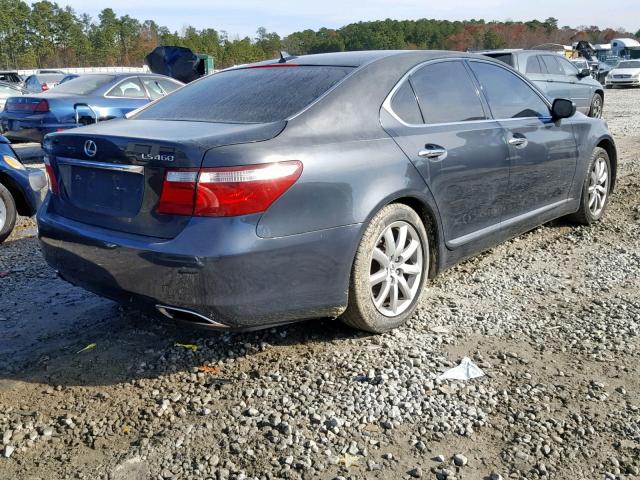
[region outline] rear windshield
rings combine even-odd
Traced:
[[[69,80],[59,85],[55,89],[56,93],[65,93],[83,95],[93,92],[94,90],[103,85],[114,80],[115,76],[111,75],[91,74],[89,75],[81,76]]]
[[[56,83],[60,81],[66,75],[62,74],[37,74],[36,76],[38,80],[42,83]]]
[[[266,123],[285,119],[302,110],[352,71],[350,67],[305,66],[249,68],[223,71],[186,86],[151,105],[131,118],[137,119],[174,120],[231,123]]]
[[[488,54],[487,56],[503,62],[513,67],[514,65],[513,59],[513,55],[509,53],[502,53],[500,54]]]

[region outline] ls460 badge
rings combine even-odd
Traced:
[[[144,160],[154,160],[166,162],[173,162],[176,156],[172,155],[168,155],[158,154],[157,155],[141,153],[141,159]]]

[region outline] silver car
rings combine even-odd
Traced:
[[[571,100],[576,104],[577,110],[591,117],[601,118],[604,104],[604,90],[600,82],[592,78],[590,68],[585,68],[580,70],[565,57],[550,51],[526,50],[495,50],[495,51],[480,52],[485,55],[505,62],[526,76],[553,101],[557,98],[566,98]]]

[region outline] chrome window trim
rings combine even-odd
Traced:
[[[90,168],[108,170],[116,171],[139,174],[144,174],[144,166],[115,164],[102,162],[98,162],[62,157],[56,157],[56,161],[60,164]]]
[[[460,57],[434,59],[419,63],[405,73],[392,89],[383,102],[382,107],[385,110],[397,121],[404,126],[412,128],[422,128],[444,126],[466,124],[476,124],[500,121],[499,122],[529,120],[533,119],[541,121],[553,119],[550,117],[529,117],[507,118],[491,118],[480,120],[474,120],[454,122],[436,123],[410,124],[402,120],[393,110],[391,106],[392,99],[396,92],[411,75],[424,66],[447,61],[456,61],[486,63],[501,68],[523,80],[538,96],[547,106],[551,111],[551,104],[547,98],[539,92],[535,86],[522,75],[511,67],[507,68],[495,62],[478,58]],[[484,96],[484,92],[480,92],[476,87],[476,94]]]

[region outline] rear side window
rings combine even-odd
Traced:
[[[485,115],[475,86],[462,62],[456,61],[449,61],[424,66],[409,78],[418,99],[425,123],[432,124],[458,122],[486,119]]]
[[[115,86],[107,93],[106,97],[114,97],[137,98],[146,98],[146,93],[137,78],[134,77],[123,80]]]
[[[539,74],[543,73],[543,71],[539,61],[538,56],[533,55],[528,57],[526,67],[526,74]]]
[[[422,124],[423,120],[414,92],[409,82],[404,81],[400,88],[395,93],[391,101],[391,107],[394,113],[403,120],[406,124]]]
[[[556,75],[565,75],[564,69],[562,67],[560,63],[556,57],[552,55],[542,55],[541,57],[544,63],[549,74]]]
[[[494,117],[500,119],[538,117],[548,117],[550,113],[547,105],[529,85],[516,75],[504,68],[486,63],[470,62],[471,67],[482,87]]]
[[[265,123],[283,120],[302,110],[336,84],[352,71],[352,67],[304,66],[249,68],[224,71],[210,76],[182,88],[170,96],[159,100],[133,117],[135,119],[149,119],[236,123]]]

